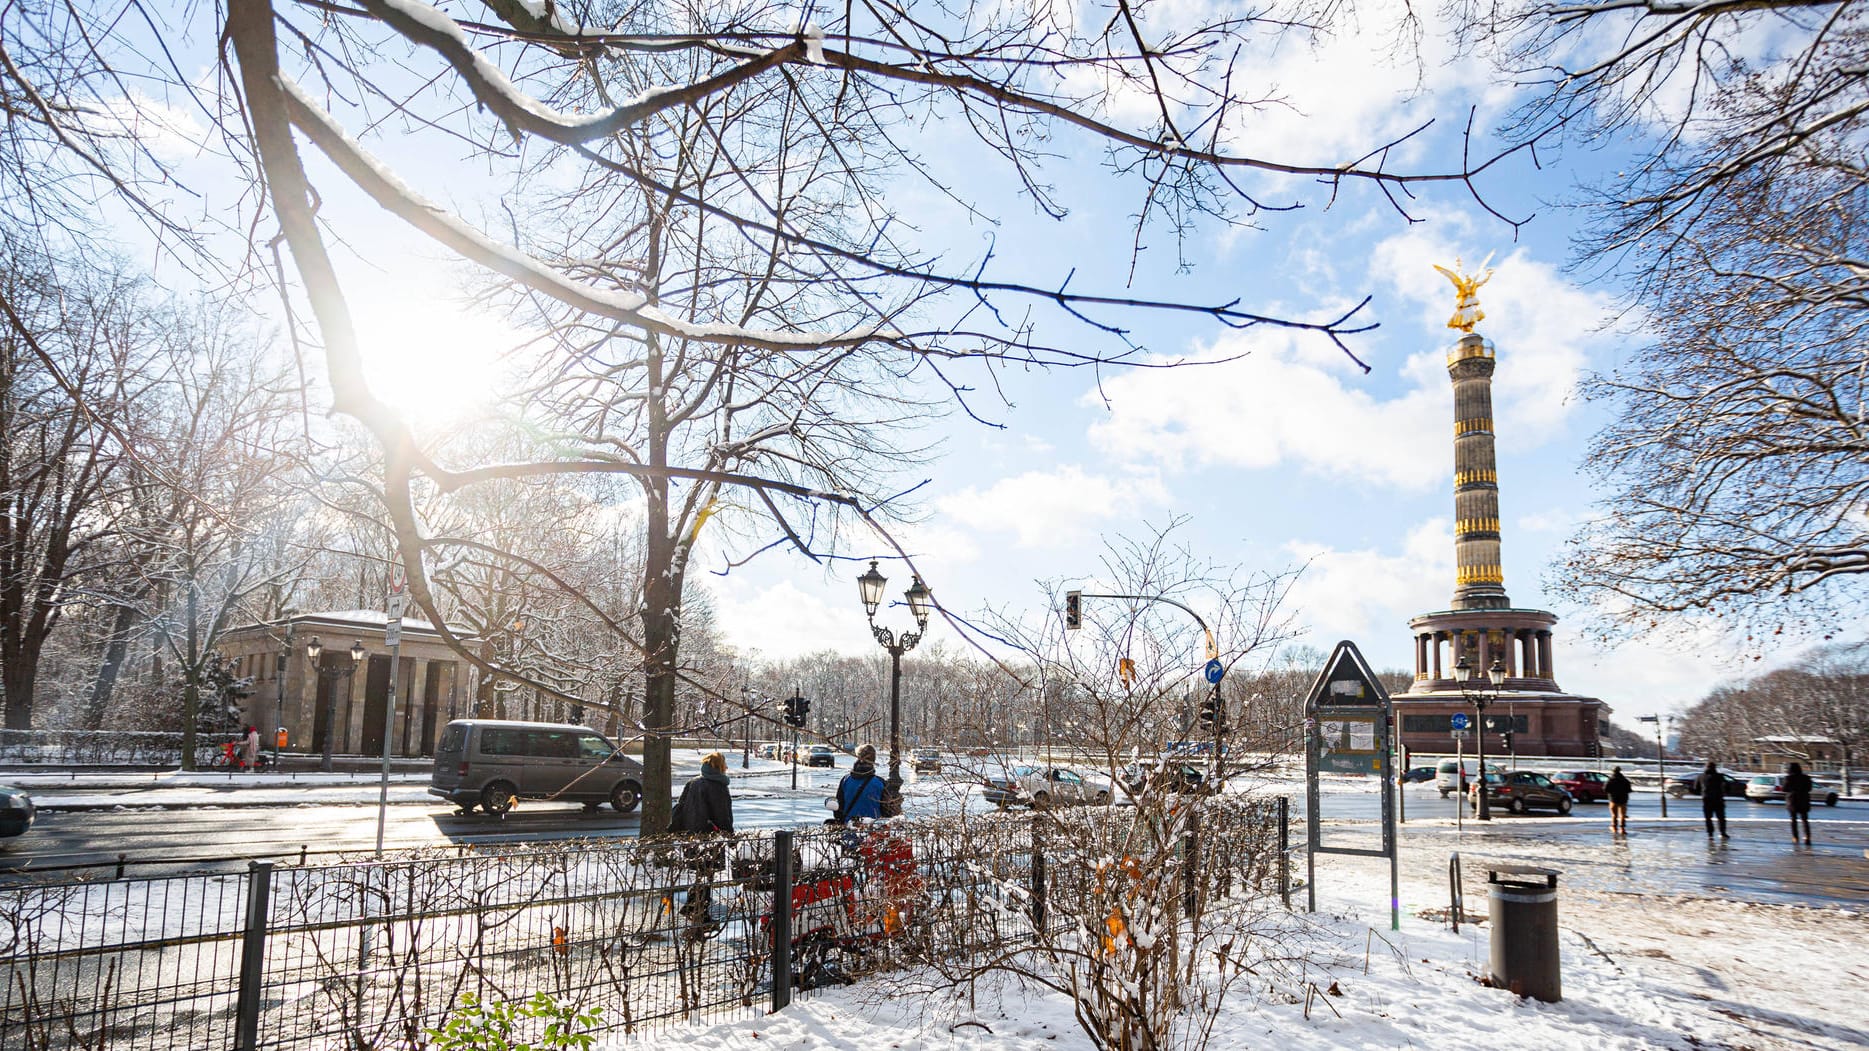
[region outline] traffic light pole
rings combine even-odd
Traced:
[[[1081,625],[1081,600],[1087,598],[1130,600],[1170,605],[1188,614],[1203,631],[1208,661],[1217,661],[1219,655],[1214,634],[1202,617],[1191,608],[1175,600],[1163,596],[1069,591],[1066,595],[1065,619],[1067,629],[1075,630]],[[1224,771],[1224,740],[1227,727],[1219,682],[1213,682],[1211,695],[1212,727],[1214,735],[1214,769],[1216,791]]]

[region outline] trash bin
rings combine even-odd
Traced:
[[[1496,987],[1547,1002],[1558,1002],[1561,998],[1557,920],[1557,870],[1532,866],[1501,864],[1489,866],[1490,916],[1491,935],[1490,950],[1491,980]]]

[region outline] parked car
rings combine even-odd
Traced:
[[[1112,800],[1111,786],[1103,779],[1068,767],[1052,766],[1019,766],[987,779],[986,800],[1002,807],[1024,802],[1037,811],[1057,806],[1089,804],[1104,805]]]
[[[1436,781],[1441,797],[1446,798],[1455,792],[1470,793],[1472,776],[1479,770],[1477,760],[1471,759],[1459,761],[1452,759],[1446,759],[1438,763],[1436,769]],[[1501,772],[1504,768],[1497,764],[1488,762],[1487,769],[1489,773]]]
[[[0,837],[12,837],[22,835],[31,828],[35,817],[35,808],[28,794],[22,789],[0,785]]]
[[[830,745],[815,745],[810,747],[809,751],[806,756],[806,764],[810,767],[835,767],[835,751]]]
[[[1554,773],[1548,776],[1553,783],[1569,792],[1576,802],[1608,801],[1607,787],[1608,775],[1595,770],[1568,770]]]
[[[1436,777],[1436,768],[1431,766],[1412,767],[1400,776],[1400,782],[1404,784],[1428,782]]]
[[[1668,777],[1663,788],[1671,797],[1679,799],[1690,795],[1697,796],[1702,794],[1702,773],[1696,773],[1688,777]],[[1725,777],[1724,794],[1729,798],[1745,798],[1750,775],[1739,775],[1722,771]]]
[[[1785,774],[1772,775],[1756,775],[1745,784],[1745,797],[1752,802],[1785,801]],[[1832,783],[1813,781],[1811,802],[1833,807],[1839,804],[1840,786]]]
[[[505,815],[516,799],[527,798],[583,803],[588,810],[608,801],[618,813],[634,810],[642,798],[643,767],[593,728],[578,725],[486,720],[455,720],[446,726],[436,749],[429,793],[452,801],[465,815],[478,806],[495,817]]]
[[[942,760],[938,750],[931,748],[919,748],[912,753],[914,771],[918,773],[936,773],[942,770]]]
[[[1175,793],[1199,793],[1207,790],[1205,771],[1198,765],[1170,760],[1142,760],[1125,767],[1119,774],[1126,790],[1133,796],[1151,790],[1157,790]]]
[[[1021,780],[1035,772],[1035,768],[1027,766],[1018,766],[1007,769],[1003,769],[990,773],[983,778],[984,789],[983,796],[988,803],[1001,807],[1005,807],[1027,802]]]
[[[1489,807],[1504,807],[1511,813],[1519,814],[1531,809],[1554,809],[1560,814],[1570,814],[1573,803],[1571,795],[1542,774],[1534,771],[1522,770],[1508,772],[1488,773],[1484,780]],[[1479,785],[1475,783],[1469,791],[1469,804],[1477,810]]]

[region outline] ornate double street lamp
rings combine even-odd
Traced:
[[[1485,711],[1489,703],[1485,682],[1477,681],[1474,668],[1466,656],[1462,655],[1455,664],[1456,677],[1463,696],[1476,710],[1476,731],[1478,769],[1476,786],[1477,800],[1476,820],[1490,821],[1490,811],[1486,781],[1487,772],[1484,747],[1484,736],[1487,729]],[[1496,701],[1506,676],[1506,670],[1501,659],[1496,658],[1486,673],[1492,689],[1492,701]]]
[[[323,648],[320,639],[315,636],[306,644],[307,655],[319,678],[332,682],[343,678],[347,683],[368,652],[360,641],[354,642],[349,651],[351,662],[349,666],[324,667],[319,663]],[[325,689],[324,721],[326,730],[323,737],[320,770],[328,773],[334,770],[333,755],[336,732],[335,718],[336,696],[335,685]]]
[[[917,625],[917,631],[898,636],[888,629],[874,624],[874,617],[882,599],[887,580],[878,570],[876,561],[872,561],[868,571],[857,579],[861,598],[875,638],[892,658],[889,739],[889,766],[883,810],[885,816],[895,816],[901,813],[900,738],[900,709],[901,657],[917,645],[925,631],[931,604],[931,594],[916,574],[904,596]]]

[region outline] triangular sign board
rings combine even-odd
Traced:
[[[1321,707],[1389,707],[1389,696],[1352,641],[1340,641],[1307,696],[1305,709],[1308,714]]]

